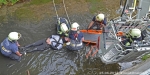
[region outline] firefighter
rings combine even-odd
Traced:
[[[67,20],[68,19],[62,18],[58,18],[57,25],[57,34],[59,34],[61,36],[68,36],[69,30],[70,30],[70,26]]]
[[[92,29],[101,30],[105,25],[106,27],[106,19],[104,15],[104,14],[101,13],[96,16],[94,16],[88,27],[88,29]]]
[[[3,55],[12,59],[20,61],[22,54],[19,52],[18,47],[20,46],[17,40],[19,40],[21,38],[21,34],[17,32],[10,32],[7,38],[5,38],[1,44],[0,49],[0,50],[2,54]]]
[[[134,28],[135,29],[131,29],[125,36],[122,37],[126,39],[121,42],[126,46],[130,46],[132,42],[133,43],[135,41],[142,41],[142,34],[140,29]]]
[[[71,25],[71,29],[69,33],[69,38],[67,40],[68,42],[66,44],[66,48],[70,50],[76,50],[76,51],[81,49],[83,46],[83,42],[82,41],[84,40],[83,33],[79,31],[79,24],[76,22],[75,22]]]

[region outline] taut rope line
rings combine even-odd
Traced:
[[[69,23],[70,25],[71,23],[71,22],[67,12],[64,0],[63,1],[63,3],[66,15],[68,19]],[[55,1],[53,0],[53,3],[55,11],[57,18],[58,19],[59,18],[58,13],[56,8]]]
[[[63,3],[66,14],[69,22],[71,25],[71,22],[68,15],[65,4],[64,0],[63,1]]]
[[[55,11],[57,18],[58,20],[58,15],[56,7],[54,0],[53,1],[53,3]]]

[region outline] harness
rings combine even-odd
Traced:
[[[78,37],[77,39],[78,35],[78,33],[76,33],[73,35],[76,41],[78,41]]]
[[[79,33],[78,32],[73,35],[75,39],[74,42],[74,43],[75,44],[71,43],[71,46],[78,47],[76,46],[81,46],[82,44],[80,41],[82,40],[78,40],[78,35]],[[72,39],[72,41],[73,41],[73,40]]]
[[[60,43],[60,41],[61,37],[59,37],[58,41],[54,38],[53,37],[51,38],[55,40],[50,43],[52,43],[51,46],[52,48],[58,50],[58,48],[57,48],[60,44],[63,45],[63,43]],[[56,45],[54,46],[53,44],[55,41]]]

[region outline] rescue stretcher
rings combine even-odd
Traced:
[[[86,46],[90,46],[90,49],[86,55],[86,58],[88,58],[91,54],[94,49],[97,49],[93,52],[92,56],[94,56],[98,51],[100,47],[99,48],[100,34],[102,34],[102,30],[80,30],[80,32],[82,32],[84,37],[84,41],[82,42],[86,43]]]

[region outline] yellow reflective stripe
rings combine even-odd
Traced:
[[[82,43],[75,45],[76,44],[71,44],[71,46],[81,46],[83,44]]]
[[[1,46],[3,51],[8,52],[10,52],[10,50],[8,50],[3,46]]]

